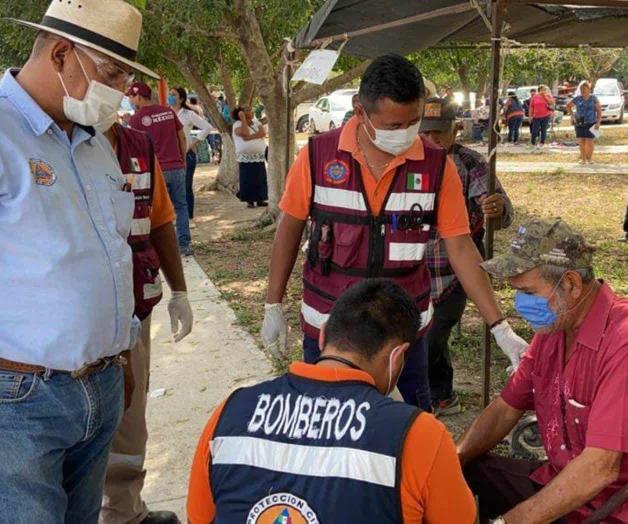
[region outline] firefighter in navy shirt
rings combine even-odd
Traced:
[[[395,401],[386,396],[394,388],[404,366],[405,354],[416,337],[420,321],[420,312],[412,299],[392,280],[372,279],[356,284],[338,299],[321,334],[322,353],[315,364],[293,363],[288,374],[255,386],[237,390],[213,414],[200,440],[193,463],[188,498],[188,519],[192,524],[233,523],[261,524],[280,522],[305,523],[389,523],[454,522],[461,524],[474,523],[476,513],[474,500],[463,478],[452,438],[443,425],[430,415],[413,406]]]

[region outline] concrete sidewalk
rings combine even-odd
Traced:
[[[620,164],[597,164],[583,165],[576,163],[550,162],[520,162],[500,161],[498,157],[497,166],[497,173],[551,173],[560,170],[566,173],[586,175],[587,174],[628,174],[628,166]]]
[[[545,153],[550,154],[579,154],[579,145],[549,144],[541,151],[527,144],[523,144],[515,146],[508,146],[501,143],[498,147],[498,154],[521,155],[541,155]],[[596,145],[595,150],[595,154],[628,154],[628,145]],[[488,153],[488,145],[480,143],[464,144],[486,156]]]
[[[151,510],[176,510],[182,522],[186,522],[185,503],[191,461],[200,435],[213,409],[234,389],[259,382],[272,376],[271,365],[250,335],[237,326],[234,313],[194,259],[183,259],[189,294],[195,317],[194,331],[186,338],[175,346],[170,335],[170,321],[167,309],[169,291],[152,314],[152,370],[149,391],[155,393],[165,388],[165,395],[151,398],[149,393],[148,410],[149,440],[146,467],[148,471],[143,496]]]

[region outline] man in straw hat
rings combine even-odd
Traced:
[[[123,94],[110,86],[117,82],[129,83],[135,70],[157,77],[154,73],[135,62],[142,21],[140,13],[122,0],[54,0],[40,24],[13,20],[39,30],[30,58],[21,70],[8,70],[0,82],[0,310],[0,465],[0,516],[10,522],[37,522],[96,523],[99,514],[110,443],[123,411],[123,353],[134,345],[138,324],[133,318],[133,288],[131,250],[127,242],[135,200],[106,138],[93,128],[117,111]]]
[[[519,228],[508,253],[483,263],[483,269],[497,277],[506,278],[515,290],[515,308],[536,332],[528,351],[502,393],[474,422],[457,447],[467,481],[478,498],[482,523],[490,518],[510,524],[557,521],[566,516],[561,522],[628,522],[625,486],[628,482],[628,415],[625,403],[628,368],[628,300],[616,296],[607,283],[595,279],[592,267],[592,248],[562,220],[530,220]],[[544,463],[499,457],[487,453],[508,434],[527,410],[535,410],[548,461]],[[600,517],[602,510],[612,518]]]

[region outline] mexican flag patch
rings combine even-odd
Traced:
[[[140,157],[140,158],[131,157],[130,160],[131,165],[133,173],[143,173],[148,171],[148,167],[144,158]]]
[[[416,190],[420,191],[423,190],[423,174],[419,173],[407,173],[407,190]]]

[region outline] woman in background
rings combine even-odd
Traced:
[[[592,157],[594,149],[594,141],[595,137],[590,128],[600,129],[602,111],[600,103],[596,96],[592,94],[591,84],[587,81],[583,81],[579,87],[580,94],[567,104],[566,109],[567,113],[571,114],[574,123],[576,136],[578,140],[580,149],[580,164],[592,164]],[[574,106],[576,110],[575,115],[573,113]]]
[[[237,197],[243,202],[247,202],[247,207],[252,208],[256,204],[260,207],[267,206],[268,192],[265,161],[266,143],[264,139],[266,135],[264,128],[255,118],[251,108],[236,107],[233,111],[231,116],[234,122],[233,127],[233,136],[239,169],[240,190]]]
[[[547,136],[547,132],[554,110],[554,100],[547,85],[540,85],[538,92],[530,101],[529,111],[529,115],[531,123],[531,145],[541,148],[544,147]],[[536,143],[540,136],[540,143]]]
[[[196,147],[199,142],[206,140],[212,129],[210,124],[203,118],[198,115],[188,103],[186,90],[181,87],[177,87],[170,90],[168,98],[168,103],[175,111],[182,125],[187,141],[186,168],[186,192],[188,212],[190,220],[194,218],[194,204],[193,179],[197,163]],[[200,130],[196,137],[192,137],[192,131],[195,127]]]
[[[525,113],[521,102],[515,93],[511,93],[505,103],[503,109],[503,114],[506,120],[508,131],[508,138],[507,142],[516,145],[519,141],[520,131]]]

